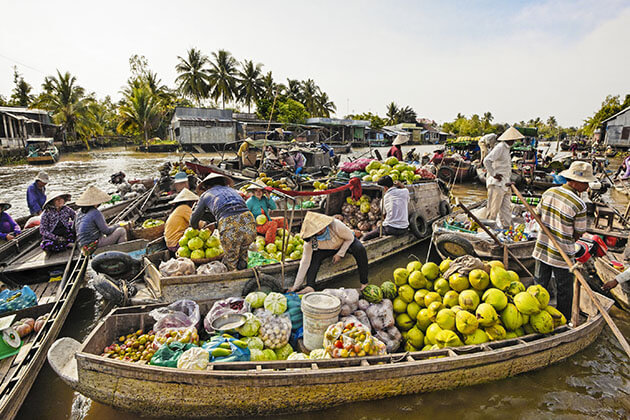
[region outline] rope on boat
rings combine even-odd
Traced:
[[[258,270],[257,271],[257,267],[252,267],[253,271],[256,281],[258,288],[259,291],[261,288],[261,287]]]
[[[408,351],[397,357],[393,357],[390,359],[392,363],[397,363],[402,361],[408,357],[410,353]]]

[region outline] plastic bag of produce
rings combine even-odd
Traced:
[[[184,300],[179,300],[165,307],[162,307],[152,310],[149,314],[156,322],[153,329],[156,331],[166,328],[183,328],[192,326],[196,328],[201,318],[198,304],[191,300],[182,299]]]
[[[177,362],[177,368],[181,369],[198,370],[204,370],[207,368],[209,361],[209,355],[208,351],[202,348],[198,347],[192,347],[184,352],[179,358]]]
[[[176,341],[165,345],[163,345],[154,353],[149,362],[150,365],[152,365],[177,368],[177,362],[183,352],[195,346],[192,344],[185,344]]]
[[[200,265],[197,269],[195,273],[202,275],[210,275],[223,273],[228,271],[226,266],[222,262],[218,261],[213,261],[208,263]]]
[[[274,314],[278,315],[284,313],[287,309],[287,299],[284,295],[274,292],[270,292],[266,297],[264,301],[264,308]]]
[[[258,310],[256,313],[261,322],[259,331],[259,335],[263,342],[266,348],[275,349],[282,347],[288,343],[291,333],[291,323],[290,319],[286,314],[282,315],[277,315],[265,310]]]
[[[346,316],[351,314],[358,309],[358,304],[360,295],[357,289],[350,289],[341,288],[337,289],[324,289],[323,292],[330,295],[334,296],[340,299],[342,304],[340,314],[340,316]]]
[[[371,332],[372,330],[371,323],[368,316],[365,311],[361,310],[356,310],[352,315],[362,324]]]
[[[161,346],[175,342],[179,342],[185,344],[194,344],[196,345],[200,342],[196,327],[187,327],[185,328],[165,328],[159,331],[156,331],[153,343],[153,347],[157,349]]]
[[[330,359],[333,357],[324,349],[315,349],[310,352],[309,357],[309,358],[314,360],[323,359]]]
[[[245,299],[250,305],[252,309],[256,309],[262,307],[263,307],[265,298],[266,298],[267,294],[263,292],[257,291],[259,292],[252,292],[248,294],[245,298]]]
[[[301,309],[301,298],[295,293],[287,293],[285,295],[287,299],[287,309],[286,313],[289,315],[291,321],[292,327],[292,331],[295,331],[303,326],[303,317]]]
[[[228,338],[223,336],[215,336],[201,346],[208,351],[210,356],[210,362],[223,362],[246,361],[250,361],[251,352],[245,341],[232,338]]]
[[[37,305],[37,297],[36,295],[29,286],[25,286],[18,290],[10,290],[6,289],[0,292],[0,313],[19,310]]]
[[[211,334],[215,331],[212,327],[212,322],[217,318],[227,313],[236,313],[243,314],[251,311],[250,304],[242,298],[232,297],[226,299],[220,300],[214,303],[211,309],[204,319],[204,327],[207,332]]]
[[[287,343],[287,344],[279,348],[274,350],[275,354],[276,354],[277,360],[287,360],[289,356],[289,355],[293,353],[293,349],[289,343]]]
[[[380,303],[376,304],[372,304],[367,308],[366,313],[370,321],[371,326],[375,331],[379,331],[384,330],[394,325],[395,323],[393,312],[393,307],[392,302],[388,299],[383,299]]]
[[[250,337],[257,335],[260,327],[260,321],[256,316],[251,313],[245,313],[246,319],[245,324],[237,329],[238,333],[243,336]]]
[[[363,325],[351,321],[349,322],[339,322],[328,327],[324,335],[324,345],[327,352],[334,358],[361,357],[366,356],[381,355],[386,353],[386,345],[372,335]]]
[[[161,262],[159,268],[160,274],[165,277],[181,276],[188,275],[192,275],[196,273],[195,265],[193,261],[187,258],[180,258],[175,259],[171,259],[165,262]]]
[[[394,325],[384,330],[376,331],[375,337],[382,341],[386,345],[386,349],[388,353],[393,353],[399,348],[402,341],[402,336],[399,331]]]

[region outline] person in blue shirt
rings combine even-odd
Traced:
[[[200,198],[190,218],[190,225],[197,230],[206,210],[214,219],[220,235],[221,244],[224,250],[223,264],[230,270],[247,269],[248,253],[249,245],[256,240],[256,226],[254,218],[241,195],[233,188],[233,181],[228,177],[217,174],[209,174],[200,184],[197,188],[197,192],[201,194]],[[210,229],[214,230],[214,225],[210,225]]]
[[[43,207],[46,202],[46,186],[49,182],[49,177],[47,173],[41,170],[37,175],[34,181],[27,189],[27,193],[26,195],[28,208],[31,216],[41,215]]]
[[[247,200],[246,204],[248,208],[252,213],[254,217],[256,217],[264,213],[268,218],[270,215],[270,211],[277,209],[276,203],[269,196],[264,190],[264,186],[254,183],[247,188],[247,192],[248,191],[252,192],[252,196]]]

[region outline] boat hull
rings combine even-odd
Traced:
[[[32,165],[37,165],[54,164],[58,161],[59,157],[58,155],[46,155],[48,156],[27,157],[27,162]]]
[[[119,331],[112,330],[109,337],[98,338],[91,345],[89,338],[83,346],[75,341],[74,356],[65,356],[66,363],[57,363],[65,357],[56,353],[54,347],[48,356],[53,368],[73,389],[94,400],[121,410],[150,416],[183,418],[194,417],[270,415],[312,411],[353,402],[382,399],[400,395],[424,393],[480,384],[503,379],[546,367],[570,357],[591,344],[603,329],[603,316],[593,314],[587,321],[576,328],[561,327],[556,333],[548,336],[535,335],[474,346],[362,358],[295,361],[216,363],[211,370],[190,371],[135,364],[105,358],[92,354],[97,347]],[[134,328],[125,324],[125,314],[121,314],[109,324]]]

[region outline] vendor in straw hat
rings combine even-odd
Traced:
[[[403,156],[402,152],[401,145],[407,142],[407,136],[403,136],[399,134],[396,137],[392,143],[392,147],[388,150],[387,157],[396,157],[399,161],[403,161]]]
[[[11,208],[11,204],[4,202],[0,202],[0,243],[6,241],[10,241],[14,239],[18,235],[22,232],[19,226],[6,211]]]
[[[124,227],[107,225],[104,216],[97,207],[111,199],[109,195],[95,186],[90,186],[79,198],[76,203],[80,208],[77,218],[77,228],[78,242],[84,253],[91,254],[95,249],[114,244],[122,243],[127,241],[127,232]]]
[[[44,205],[39,228],[42,239],[40,246],[46,253],[56,252],[60,252],[72,247],[72,245],[75,241],[75,225],[74,227],[76,212],[65,204],[71,199],[70,194],[64,193],[51,193]]]
[[[46,201],[46,186],[49,182],[49,177],[47,173],[43,171],[40,171],[35,178],[33,182],[27,189],[27,203],[31,217],[42,213],[44,205]]]
[[[516,128],[510,126],[498,139],[498,143],[483,160],[483,164],[487,171],[486,182],[488,193],[486,212],[486,218],[494,221],[498,218],[503,228],[507,228],[512,224],[511,207],[510,201],[511,195],[509,189],[512,166],[510,149],[516,140],[525,138]]]
[[[277,229],[282,227],[287,228],[286,223],[283,217],[271,217],[271,211],[277,208],[276,203],[270,198],[268,193],[264,190],[265,186],[257,183],[252,183],[247,189],[247,191],[251,191],[252,195],[246,202],[247,206],[257,220],[256,229],[258,233],[265,236],[265,243],[267,244],[275,242]],[[264,215],[266,219],[264,223],[258,220],[258,216]]]
[[[185,231],[189,227],[192,211],[192,207],[200,198],[186,187],[173,200],[171,204],[175,209],[169,216],[166,221],[164,229],[164,236],[167,248],[172,252],[176,252],[179,247],[179,241],[182,237]]]
[[[550,230],[565,253],[571,257],[575,254],[575,243],[586,230],[587,225],[586,214],[586,206],[580,195],[589,188],[589,183],[598,180],[593,174],[591,163],[580,161],[576,161],[571,164],[570,168],[560,173],[568,181],[564,185],[548,189],[542,196],[538,208],[542,221]],[[534,277],[534,281],[547,289],[553,272],[557,287],[557,309],[564,314],[568,320],[571,315],[571,311],[573,295],[573,279],[568,266],[562,258],[548,236],[541,230],[538,235],[533,255],[536,262]]]
[[[334,264],[338,263],[348,252],[354,256],[357,263],[362,290],[368,283],[368,262],[366,250],[350,229],[341,221],[324,214],[308,211],[302,224],[300,234],[304,241],[303,252],[298,271],[294,284],[289,290],[290,292],[299,290],[306,279],[306,286],[300,293],[306,293],[314,290],[317,273],[324,259],[331,257]]]
[[[254,218],[240,194],[233,187],[233,181],[228,177],[218,174],[209,174],[200,184],[197,189],[201,195],[198,203],[191,216],[190,224],[195,229],[199,228],[199,224],[206,211],[210,214],[219,230],[221,243],[225,253],[222,263],[230,270],[243,269],[247,268],[248,250],[251,243],[255,241],[256,235],[256,227]],[[209,226],[213,229],[214,225]]]

